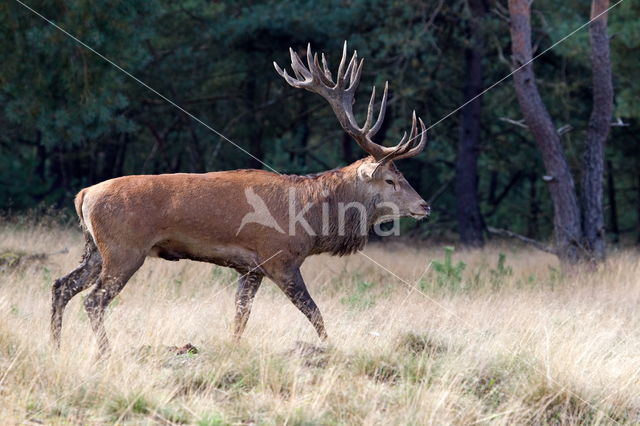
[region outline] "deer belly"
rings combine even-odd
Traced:
[[[228,267],[245,270],[252,269],[259,265],[258,258],[255,252],[241,247],[229,245],[220,245],[208,247],[194,247],[178,241],[167,240],[156,243],[147,255],[151,257],[158,257],[166,260],[175,261],[183,259],[206,262]]]

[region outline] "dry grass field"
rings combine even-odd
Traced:
[[[243,342],[234,345],[229,339],[234,310],[235,272],[208,264],[148,260],[109,309],[107,324],[114,352],[107,360],[95,363],[96,346],[79,295],[69,304],[64,321],[62,350],[54,352],[49,343],[50,288],[53,279],[73,269],[80,257],[83,239],[75,227],[6,222],[0,226],[0,416],[3,423],[88,424],[367,424],[630,424],[640,422],[640,255],[634,251],[615,252],[600,270],[561,274],[553,257],[513,246],[491,247],[479,253],[453,253],[452,263],[445,263],[443,246],[418,249],[392,244],[367,247],[365,254],[398,275],[394,276],[363,256],[310,258],[302,269],[308,285],[323,313],[332,343],[321,346],[310,324],[268,280],[259,291]],[[177,355],[166,347],[190,343],[197,347],[198,353]],[[68,246],[70,252],[39,258],[25,254],[54,253]]]

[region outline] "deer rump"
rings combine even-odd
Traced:
[[[242,173],[234,172],[218,172],[203,174],[173,174],[149,176],[129,176],[113,179],[85,189],[80,195],[81,220],[98,247],[104,246],[105,250],[113,244],[123,246],[142,255],[159,257],[169,260],[187,259],[210,262],[239,269],[249,269],[259,264],[256,253],[261,245],[261,241],[255,241],[256,233],[242,232],[236,235],[244,212],[250,212],[250,206],[244,200],[244,189],[248,184],[260,189],[266,184],[260,176],[269,172],[256,171]],[[279,238],[275,235],[265,235],[265,239]],[[271,234],[267,228],[266,233]]]

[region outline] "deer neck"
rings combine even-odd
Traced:
[[[369,231],[374,220],[375,195],[368,193],[366,187],[360,184],[357,175],[357,169],[363,159],[345,167],[320,174],[314,179],[312,191],[318,201],[311,208],[308,216],[316,233],[314,240],[313,254],[327,252],[333,255],[344,255],[352,253],[362,248],[366,243]]]

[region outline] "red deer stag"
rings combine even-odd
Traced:
[[[270,278],[314,326],[323,341],[327,336],[320,311],[307,290],[299,268],[307,256],[327,252],[334,255],[350,254],[363,247],[369,230],[374,224],[402,216],[422,218],[429,214],[429,206],[410,185],[391,161],[411,157],[421,152],[426,144],[425,125],[414,113],[411,130],[395,147],[386,147],[372,142],[384,119],[387,97],[386,84],[377,119],[373,125],[374,87],[363,127],[357,125],[352,108],[363,65],[355,52],[347,65],[346,42],[335,82],[323,54],[321,67],[308,46],[306,67],[295,52],[290,49],[293,77],[274,63],[276,70],[291,86],[317,93],[327,100],[343,128],[369,156],[345,167],[310,176],[281,175],[263,170],[240,170],[205,173],[128,176],[112,179],[81,190],[74,201],[86,241],[85,251],[80,266],[53,284],[51,330],[54,344],[59,348],[63,312],[71,297],[95,283],[94,288],[83,301],[102,354],[109,348],[103,321],[105,308],[149,256],[171,260],[188,259],[213,263],[235,269],[240,275],[237,286],[234,337],[239,339],[246,326],[254,297],[264,276]]]

